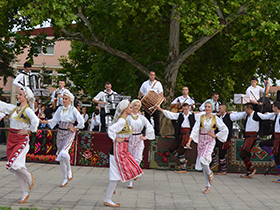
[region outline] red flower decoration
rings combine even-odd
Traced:
[[[84,150],[83,157],[86,159],[90,159],[92,156],[92,152],[88,150],[86,150],[85,152]]]
[[[167,157],[163,157],[162,160],[164,163],[168,163],[168,158]]]
[[[163,153],[162,152],[158,152],[158,154],[161,158],[163,155]]]
[[[166,150],[163,154],[165,155],[163,156],[170,157],[170,153],[167,151]]]

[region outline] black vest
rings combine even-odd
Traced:
[[[253,115],[253,119],[254,121],[258,121],[260,125],[261,118],[258,116],[256,110]],[[248,118],[249,117],[247,113],[245,121],[244,131],[246,131],[246,126]]]
[[[175,138],[178,138],[180,134],[181,126],[184,120],[184,114],[182,113],[180,113],[178,119],[176,121],[176,126],[174,127],[175,129],[175,135],[174,133]],[[189,113],[188,119],[190,124],[190,131],[191,131],[195,123],[195,118],[193,113]]]
[[[222,119],[224,123],[227,127],[229,131],[227,139],[231,139],[232,138],[233,130],[233,123],[230,118],[230,114],[226,113],[224,117]]]

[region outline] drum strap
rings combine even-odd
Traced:
[[[153,89],[157,82],[156,80],[155,82],[151,88],[152,89]]]

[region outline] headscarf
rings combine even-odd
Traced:
[[[121,101],[118,105],[116,109],[115,114],[113,119],[113,123],[115,123],[119,118],[124,110],[124,109],[128,108],[128,107],[130,103],[128,99],[125,99]]]
[[[65,96],[69,97],[70,100],[72,105],[74,104],[72,104],[75,98],[73,94],[67,89],[65,89],[63,93],[63,96]]]
[[[139,102],[140,104],[140,109],[142,105],[140,100],[136,99],[135,99],[131,102],[132,108],[136,102]]]
[[[205,101],[205,105],[206,103],[210,103],[212,106],[212,110],[213,112],[215,110],[215,106],[213,102],[212,101],[208,99],[208,100]]]
[[[25,96],[28,102],[29,107],[34,111],[35,109],[35,105],[34,107],[35,100],[34,95],[32,91],[29,87],[24,87],[21,89],[23,89]]]

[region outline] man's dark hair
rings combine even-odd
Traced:
[[[189,106],[189,104],[187,103],[185,103],[181,106],[184,107]]]
[[[110,85],[112,84],[108,81],[104,84],[106,85]]]
[[[31,68],[32,66],[30,62],[25,62],[24,64],[24,68]]]
[[[248,108],[252,110],[253,110],[253,104],[251,103],[247,103],[243,106]]]
[[[58,80],[61,81],[65,82],[65,80],[63,79]]]
[[[280,102],[278,101],[276,101],[272,104],[280,110]]]
[[[258,77],[253,76],[251,79],[251,81],[254,80],[258,81],[257,78]]]
[[[212,96],[217,95],[218,95],[220,94],[216,91],[215,90],[212,94]]]

